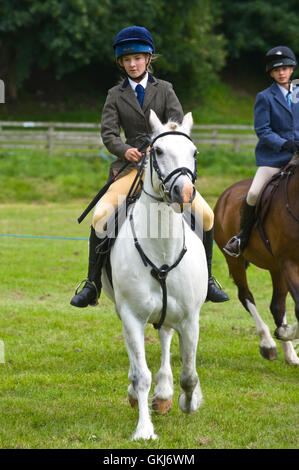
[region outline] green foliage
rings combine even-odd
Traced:
[[[295,52],[299,53],[299,42],[298,31],[299,27],[298,6],[298,0],[287,0],[283,2],[279,0],[245,0],[241,2],[228,2],[224,0],[217,0],[217,4],[221,7],[222,13],[222,22],[219,30],[227,38],[228,42],[229,57],[238,59],[242,54],[247,53],[265,54],[267,50],[279,45],[285,45],[294,49]]]
[[[112,45],[115,36],[120,29],[133,24],[142,24],[152,32],[158,52],[162,54],[161,63],[157,69],[177,81],[178,87],[185,85],[188,89],[200,89],[202,81],[208,76],[210,80],[223,64],[224,57],[222,36],[212,33],[216,19],[211,0],[189,0],[187,9],[184,0],[177,0],[170,2],[166,0],[145,0],[141,2],[137,0],[64,0],[28,0],[24,1],[14,0],[5,0],[0,19],[0,47],[9,52],[9,68],[15,68],[15,76],[8,75],[8,80],[15,80],[17,85],[21,86],[25,79],[29,77],[33,67],[46,70],[54,70],[57,79],[88,64],[97,64],[101,75],[115,76],[115,68]]]

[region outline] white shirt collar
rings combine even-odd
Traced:
[[[288,93],[288,90],[281,86],[282,85],[277,84],[282,93],[285,98],[286,98],[286,97]],[[292,92],[293,90],[293,84],[292,81],[290,85],[290,89],[289,91]]]
[[[136,94],[135,89],[138,84],[142,85],[144,89],[146,88],[148,80],[148,73],[146,73],[146,74],[142,80],[138,83],[134,81],[128,77],[128,78],[130,85]]]

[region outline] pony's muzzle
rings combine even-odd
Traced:
[[[180,182],[177,181],[173,186],[170,194],[172,201],[181,204],[186,204],[191,203],[194,197],[194,187],[192,183],[188,177],[188,181]]]

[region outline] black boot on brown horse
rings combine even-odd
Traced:
[[[246,247],[249,241],[250,235],[256,218],[255,215],[255,207],[248,204],[245,199],[241,208],[240,229],[239,233],[235,236],[230,239],[223,248],[223,251],[227,254],[233,257],[238,257]]]

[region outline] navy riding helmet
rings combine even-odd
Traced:
[[[296,67],[297,63],[295,55],[293,51],[289,48],[285,46],[277,46],[268,51],[265,57],[266,67],[266,72],[270,72],[272,70],[277,67],[284,66],[291,66]]]
[[[155,50],[154,43],[152,37],[150,33],[146,28],[137,26],[133,26],[125,28],[118,33],[115,40],[113,44],[116,59],[123,55],[138,53],[144,53],[155,54]]]

